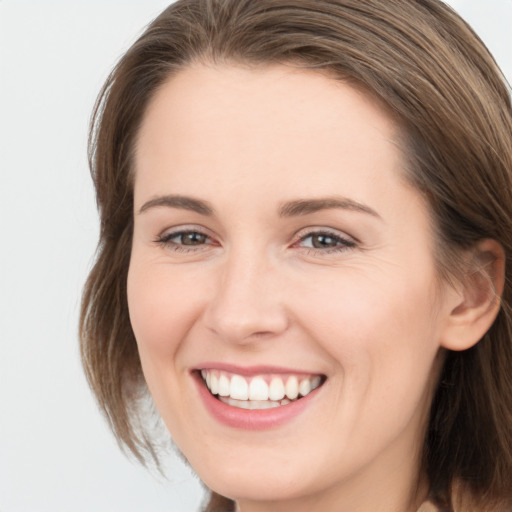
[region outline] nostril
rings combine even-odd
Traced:
[[[252,336],[256,338],[260,338],[269,337],[273,335],[274,334],[270,331],[258,331],[260,332],[256,332],[251,335]]]
[[[210,332],[216,337],[232,343],[244,344],[248,344],[255,342],[269,340],[279,335],[282,331],[274,332],[269,330],[263,331],[263,330],[252,332],[248,330],[244,332],[242,329],[236,331],[232,329],[221,329],[209,328]]]

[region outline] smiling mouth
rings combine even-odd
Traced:
[[[275,408],[290,404],[306,396],[325,382],[325,376],[315,375],[289,375],[265,374],[248,377],[225,371],[208,369],[202,369],[200,374],[207,388],[213,396],[227,405],[243,409],[249,409],[254,410]]]

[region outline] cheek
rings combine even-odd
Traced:
[[[185,338],[200,310],[201,298],[193,276],[187,274],[187,278],[177,272],[169,276],[169,268],[164,265],[153,265],[132,258],[128,275],[127,287],[128,303],[131,323],[139,348],[142,357],[159,357],[163,361],[175,353],[179,349],[181,340]]]
[[[197,317],[199,306],[197,288],[193,286],[177,272],[170,274],[168,265],[153,265],[144,259],[132,258],[127,278],[127,294],[130,319],[136,339],[144,377],[153,400],[169,430],[179,438],[183,436],[183,427],[179,412],[185,410],[187,401],[191,399],[182,388],[183,378],[187,376],[187,368],[181,364],[184,342]]]
[[[381,272],[374,276],[371,271],[348,270],[337,273],[311,276],[307,276],[290,295],[296,320],[303,323],[304,328],[325,333],[324,339],[339,340],[334,342],[330,350],[345,347],[383,349],[400,346],[405,350],[414,349],[415,344],[432,339],[435,326],[435,305],[432,290],[432,280],[427,276],[419,278],[405,274],[399,278]]]
[[[317,279],[315,288],[309,287],[307,293],[295,293],[296,316],[329,357],[338,371],[333,373],[339,377],[341,390],[351,390],[351,395],[362,407],[365,403],[363,396],[374,404],[388,404],[405,400],[412,404],[419,399],[429,382],[433,365],[439,346],[439,326],[436,320],[433,297],[430,292],[432,281],[428,275],[415,278],[411,275],[406,279],[381,279],[372,279],[370,274],[353,272],[334,282]]]

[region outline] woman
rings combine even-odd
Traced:
[[[507,86],[491,56],[471,29],[448,7],[436,0],[181,0],[166,9],[127,52],[109,78],[97,102],[90,139],[90,160],[101,216],[100,249],[84,293],[81,324],[82,356],[89,381],[117,438],[142,461],[159,458],[138,406],[148,390],[176,445],[212,493],[207,510],[414,511],[418,510],[489,511],[512,510],[512,326],[510,318],[512,234],[512,111]]]

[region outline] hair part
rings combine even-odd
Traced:
[[[353,82],[383,102],[404,129],[403,151],[407,162],[407,179],[427,197],[433,218],[440,275],[447,279],[460,276],[461,252],[471,249],[479,240],[490,238],[501,243],[508,261],[512,261],[512,110],[508,86],[492,57],[476,34],[452,9],[437,0],[195,0],[178,0],[157,17],[118,63],[102,89],[93,114],[89,143],[89,158],[101,221],[100,237],[96,261],[84,289],[80,326],[81,352],[87,378],[117,439],[140,461],[159,460],[149,432],[145,431],[135,403],[145,388],[135,337],[130,325],[126,294],[133,226],[133,158],[138,132],[148,105],[158,89],[174,74],[195,62],[253,65],[288,64],[326,72],[331,76]],[[447,352],[434,400],[424,450],[423,466],[430,480],[432,495],[439,503],[461,510],[499,510],[500,503],[512,504],[512,265],[508,265],[499,315],[490,330],[474,348],[463,352]]]

